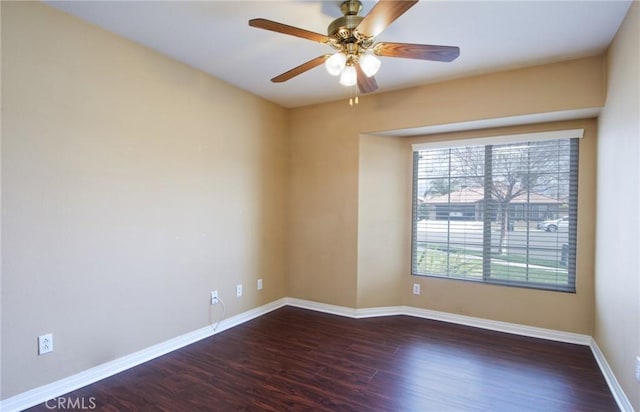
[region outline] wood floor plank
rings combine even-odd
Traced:
[[[352,319],[290,307],[286,307],[66,395],[69,400],[93,398],[98,411],[457,411],[618,411],[617,406],[589,348],[585,346],[560,343],[405,316]],[[52,411],[44,404],[30,409],[34,411]]]

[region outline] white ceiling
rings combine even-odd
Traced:
[[[339,1],[282,0],[278,1],[92,1],[46,1],[51,5],[210,74],[227,82],[289,108],[344,98],[350,95],[351,90],[342,86],[320,66],[284,83],[271,83],[269,79],[308,60],[331,51],[329,46],[298,38],[247,26],[249,19],[261,17],[324,34],[331,21],[340,16]],[[376,77],[381,92],[447,79],[598,54],[604,51],[614,36],[630,5],[630,1],[440,1],[422,0],[397,20],[378,37],[378,41],[417,43],[456,46],[460,47],[460,58],[449,63],[396,58],[382,58],[382,67]],[[376,2],[364,1],[364,15]]]

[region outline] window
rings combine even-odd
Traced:
[[[579,139],[583,134],[581,129],[465,141],[414,145],[413,198],[412,274],[571,292],[575,292],[575,260],[576,252],[578,157]]]

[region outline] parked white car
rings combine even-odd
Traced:
[[[568,215],[560,219],[543,221],[537,224],[537,228],[549,232],[555,232],[559,230],[562,231],[567,231],[568,229],[569,219]]]

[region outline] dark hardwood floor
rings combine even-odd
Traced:
[[[204,340],[63,396],[69,402],[84,400],[85,407],[96,405],[95,410],[115,411],[434,411],[618,411],[617,405],[588,347],[517,336],[406,316],[352,319],[289,307],[285,307]],[[35,411],[50,411],[44,404],[31,409]]]

